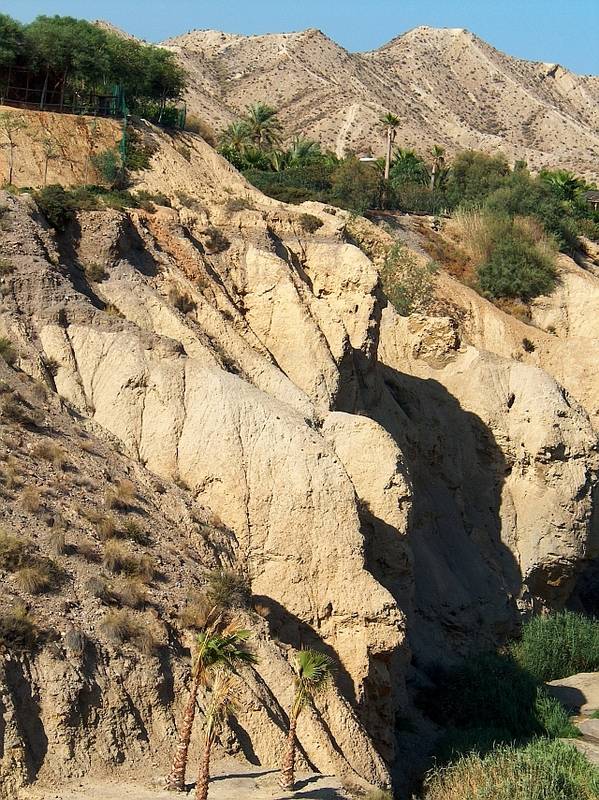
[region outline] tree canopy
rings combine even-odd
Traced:
[[[185,87],[185,75],[172,53],[165,49],[129,40],[86,21],[67,16],[39,16],[28,25],[23,25],[6,15],[0,15],[0,71],[16,66],[29,70],[38,76],[38,82],[47,86],[66,82],[80,89],[97,93],[108,92],[115,83],[123,86],[130,106],[150,100],[163,103],[180,97]]]

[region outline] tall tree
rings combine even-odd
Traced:
[[[17,113],[5,111],[0,113],[0,136],[5,142],[0,146],[8,148],[8,171],[7,176],[8,184],[13,184],[14,164],[14,153],[17,146],[17,136],[18,132],[26,128],[27,123],[23,116]]]
[[[244,120],[248,126],[250,138],[256,146],[262,149],[271,149],[279,144],[281,139],[282,125],[278,119],[276,109],[262,102],[257,102],[247,108],[244,116]]]
[[[430,185],[431,191],[434,191],[437,187],[437,179],[440,172],[445,167],[445,149],[439,145],[435,145],[431,148],[432,162]]]
[[[243,155],[246,150],[252,143],[252,139],[249,127],[245,120],[236,120],[229,125],[222,133],[220,137],[220,146],[230,148]]]
[[[390,112],[389,112],[381,117],[380,124],[384,127],[386,135],[386,145],[385,162],[384,179],[388,181],[390,172],[392,148],[397,134],[397,128],[399,127],[400,121],[398,116]]]
[[[174,791],[185,791],[185,775],[188,758],[188,753],[196,710],[198,693],[201,686],[205,686],[210,677],[217,669],[224,668],[232,670],[242,664],[255,663],[255,657],[246,649],[245,644],[250,635],[249,631],[243,630],[235,623],[228,625],[223,631],[219,631],[220,619],[208,624],[208,628],[197,636],[195,652],[192,667],[192,678],[189,696],[183,714],[179,732],[179,740],[173,762],[171,774],[167,777],[167,789]]]
[[[284,789],[290,791],[294,789],[295,779],[296,731],[298,719],[303,709],[314,700],[314,697],[326,689],[332,678],[332,661],[326,654],[310,649],[305,649],[296,653],[295,674],[295,692],[293,704],[289,714],[289,726],[287,748],[281,771],[281,783]]]
[[[20,23],[9,16],[5,14],[0,14],[0,67],[9,67],[13,65],[21,54],[24,46],[24,28]]]
[[[239,682],[229,670],[221,666],[217,670],[211,685],[210,697],[205,714],[206,725],[203,740],[203,745],[196,787],[196,800],[207,800],[209,787],[211,750],[217,735],[227,718],[234,708],[234,701]]]

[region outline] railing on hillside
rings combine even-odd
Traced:
[[[115,84],[109,92],[99,93],[87,91],[72,85],[56,76],[49,77],[25,68],[15,66],[5,69],[0,69],[0,104],[30,110],[105,117],[124,118],[129,114],[123,87]],[[170,128],[184,129],[186,121],[186,107],[184,102],[161,102],[145,100],[139,102],[132,112],[155,124]]]

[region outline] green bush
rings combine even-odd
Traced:
[[[576,613],[566,611],[546,616],[534,617],[524,625],[521,639],[511,647],[511,651],[516,662],[539,681],[544,682],[566,677],[581,672],[599,671],[599,621]]]
[[[435,770],[429,774],[422,796],[424,800],[595,800],[599,795],[599,770],[571,745],[541,738],[533,741],[523,747],[502,746],[482,756],[473,752],[447,767]]]
[[[523,300],[529,300],[539,295],[551,292],[556,285],[556,270],[552,259],[531,241],[514,228],[510,235],[506,235],[494,243],[493,249],[487,261],[479,267],[477,272],[479,286],[483,293],[492,298],[519,298]]]
[[[92,164],[101,176],[104,181],[111,187],[117,184],[120,180],[122,176],[122,165],[119,152],[114,148],[110,148],[92,156],[91,160]]]
[[[56,184],[46,186],[36,192],[34,196],[38,207],[49,223],[55,230],[60,232],[64,231],[73,217],[74,204],[70,193],[65,190],[63,186]]]
[[[381,272],[381,280],[386,296],[401,316],[407,316],[413,313],[426,313],[434,299],[435,277],[439,267],[433,262],[422,264],[402,245],[398,244],[392,247],[386,257]]]

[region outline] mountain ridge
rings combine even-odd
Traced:
[[[262,100],[277,107],[289,138],[296,134],[311,137],[338,153],[368,151],[382,155],[385,136],[377,120],[385,111],[392,111],[402,118],[396,145],[424,151],[437,142],[452,152],[471,148],[492,152],[503,151],[511,161],[525,159],[534,171],[547,167],[564,167],[594,179],[599,173],[599,77],[579,75],[552,61],[531,61],[507,55],[467,29],[417,26],[371,51],[349,52],[316,27],[289,33],[246,35],[199,29],[164,41],[160,45],[175,52],[191,78],[186,98],[190,109],[220,131],[252,102]]]

